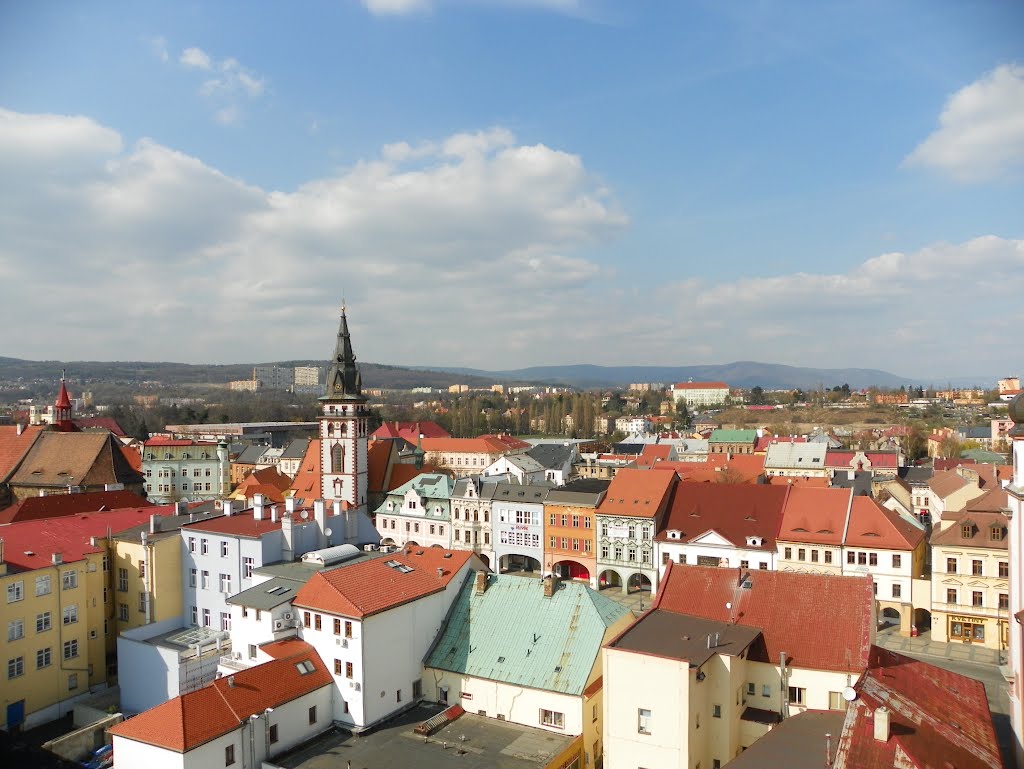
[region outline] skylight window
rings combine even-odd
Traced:
[[[314,664],[309,660],[303,660],[303,661],[296,663],[295,667],[301,675],[306,675],[314,672],[315,668]]]

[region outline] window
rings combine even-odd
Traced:
[[[219,575],[219,585],[221,593],[226,593],[230,594],[232,589],[231,586],[231,576],[228,574],[223,574],[223,573]]]
[[[303,611],[303,625],[306,629],[311,627],[311,613],[308,611]]]
[[[851,565],[856,564],[856,553],[853,551],[847,551],[847,564]]]
[[[789,704],[801,706],[805,704],[806,692],[805,688],[790,686],[788,689],[788,700]]]
[[[878,565],[878,553],[869,553],[869,565],[874,566]]]
[[[220,628],[222,631],[226,631],[230,632],[231,628],[231,614],[228,612],[220,612]]]
[[[901,585],[897,583],[892,585],[892,595],[895,599],[901,597]]]
[[[1009,602],[1007,593],[998,593],[998,608],[1004,610],[1009,609]]]
[[[400,703],[402,700],[401,689],[397,689],[399,690],[396,690],[396,702]]]
[[[981,607],[985,604],[983,600],[984,596],[982,591],[972,591],[972,606],[977,607]]]
[[[341,620],[337,618],[333,618],[333,635],[341,635]]]
[[[833,554],[831,550],[826,550],[823,552],[824,560],[824,564],[832,564],[833,560]]]
[[[254,559],[251,557],[243,557],[243,578],[247,579],[251,579],[254,566]]]
[[[564,714],[558,712],[542,709],[540,711],[540,721],[541,725],[560,729],[564,728]]]
[[[354,676],[354,667],[353,663],[349,661],[345,663],[345,677],[348,679],[352,679]]]
[[[211,610],[208,608],[204,608],[202,611],[202,623],[204,627],[211,627]]]
[[[24,623],[22,619],[17,619],[9,621],[7,639],[9,641],[14,641],[23,638],[24,634]]]
[[[203,570],[201,573],[201,587],[204,589],[209,589],[210,575],[209,571]]]
[[[128,588],[128,573],[127,568],[119,567],[118,570],[118,592],[127,592]]]
[[[37,669],[45,668],[52,664],[52,660],[51,649],[49,647],[37,651],[37,659],[36,661]]]
[[[255,659],[257,655],[257,646],[254,644],[248,644],[248,655],[250,659]]]
[[[353,623],[350,621],[345,621],[345,638],[352,638],[353,628]]]
[[[7,584],[7,602],[10,603],[23,600],[24,596],[24,586],[22,581],[17,581]]]
[[[68,690],[74,690],[78,688],[78,673],[73,673],[68,676]]]
[[[998,526],[991,526],[990,529],[990,539],[994,541],[1001,541],[1003,537],[1003,531],[1002,527]]]
[[[45,575],[43,576],[37,576],[35,582],[35,595],[38,596],[46,595],[51,593],[51,579],[50,575]]]
[[[7,675],[8,679],[11,679],[19,677],[24,674],[24,658],[20,656],[8,660]]]
[[[314,614],[314,629],[318,631],[322,629],[322,614]]]
[[[77,639],[64,642],[63,647],[63,657],[65,660],[74,658],[78,656],[78,643]]]
[[[1000,561],[998,564],[998,576],[1001,578],[1008,578],[1009,576],[1008,562]]]
[[[771,697],[771,689],[770,685],[762,685],[762,697],[766,698]]]
[[[961,526],[961,533],[963,538],[971,538],[973,531],[973,526],[969,524],[965,524]]]
[[[308,721],[309,725],[314,725],[317,721],[317,707],[314,705],[308,709]]]
[[[983,562],[980,560],[972,560],[972,575],[977,576],[983,576]]]
[[[946,558],[946,572],[954,574],[957,572],[957,562],[956,558]]]
[[[953,588],[948,588],[946,591],[946,602],[950,604],[957,604],[957,589]]]
[[[834,691],[829,691],[829,710],[846,710],[846,702],[842,696],[842,692]]]
[[[225,746],[225,766],[229,766],[235,764],[235,746],[233,744]]]
[[[342,675],[342,661],[339,659],[334,659],[334,675]]]
[[[190,536],[188,539],[188,548],[190,553],[195,553],[196,549],[196,541],[195,537]]]
[[[127,603],[120,603],[118,609],[118,616],[120,620],[125,622],[129,621],[129,607]]]
[[[792,548],[790,547],[785,547],[784,550],[784,558],[787,559],[792,559]]]
[[[806,550],[803,548],[799,548],[798,551],[798,557],[797,555],[798,560],[802,561],[806,560]]]
[[[651,710],[640,708],[638,711],[638,732],[642,734],[651,734]]]
[[[819,561],[819,551],[816,549],[811,549],[811,556],[810,560],[815,563]]]
[[[202,537],[201,542],[201,554],[206,555],[209,553],[209,544],[208,539]]]
[[[228,557],[228,545],[227,541],[220,541],[220,553],[221,557]]]
[[[278,742],[278,724],[271,724],[269,728],[269,740],[271,744]]]
[[[713,710],[712,714],[714,718],[721,718],[721,704],[713,704]]]
[[[190,587],[197,587],[197,569],[193,568],[190,571],[190,576],[189,583]]]
[[[857,552],[857,561],[858,565],[867,565],[867,552]]]
[[[50,630],[52,626],[51,621],[51,613],[48,611],[36,615],[36,632],[39,633]]]
[[[901,554],[894,554],[892,557],[892,567],[895,569],[901,568]]]
[[[191,625],[198,625],[198,611],[197,607],[193,605],[191,608]]]
[[[63,625],[70,625],[78,622],[78,616],[77,605],[71,605],[64,607],[62,621]]]

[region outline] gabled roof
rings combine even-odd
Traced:
[[[793,485],[790,490],[783,513],[782,523],[777,538],[783,541],[819,544],[841,545],[853,497],[852,490],[835,488],[819,488],[807,486]]]
[[[253,465],[257,464],[270,447],[259,445],[250,445],[234,460],[234,464],[249,464]]]
[[[672,386],[672,390],[686,390],[709,389],[729,389],[729,386],[723,382],[687,382],[685,383],[677,383]]]
[[[84,513],[106,511],[123,508],[140,508],[154,505],[138,494],[128,491],[104,491],[75,494],[60,494],[30,497],[0,512],[0,524],[55,518]]]
[[[825,460],[827,449],[827,444],[783,442],[772,444],[768,447],[765,457],[765,467],[801,470],[821,470],[825,468]]]
[[[45,519],[14,523],[0,527],[0,537],[3,541],[3,558],[12,571],[22,571],[51,566],[53,553],[60,553],[64,564],[81,560],[88,554],[104,552],[104,545],[93,546],[89,540],[93,537],[105,538],[108,530],[115,533],[149,521],[150,515],[169,508],[148,506],[144,507],[72,515],[63,517],[57,522]]]
[[[454,577],[469,561],[473,554],[468,551],[452,551],[433,547],[421,548],[415,547],[384,557],[376,558],[318,573],[300,590],[294,602],[294,606],[357,618],[363,618],[427,596],[445,589]]]
[[[550,443],[536,444],[525,452],[546,469],[558,469],[562,467],[572,459],[574,452],[573,447]]]
[[[398,457],[394,441],[388,440],[369,440],[367,446],[367,483],[368,491],[373,492],[385,491],[389,466],[392,462],[392,456]]]
[[[524,687],[581,696],[609,628],[629,613],[626,608],[579,583],[569,582],[561,583],[550,598],[545,598],[542,581],[506,575],[487,575],[488,586],[483,594],[476,593],[475,580],[467,580],[457,598],[445,629],[428,654],[424,666]]]
[[[445,453],[470,453],[503,454],[509,452],[513,447],[493,436],[482,436],[477,438],[453,438],[449,437],[423,438],[421,442],[422,449],[426,452]],[[529,447],[529,444],[523,443],[523,447]]]
[[[371,440],[401,438],[415,445],[420,435],[426,438],[439,438],[450,437],[450,434],[434,421],[399,421],[385,422],[370,435]]]
[[[27,453],[38,436],[45,430],[44,426],[31,425],[22,428],[19,435],[19,427],[15,426],[0,426],[0,482],[4,481],[15,470],[19,463]]]
[[[770,445],[784,442],[789,443],[805,443],[809,441],[806,437],[796,436],[778,436],[766,435],[757,439],[754,450],[758,453],[765,453]]]
[[[109,431],[119,438],[125,438],[128,436],[120,425],[113,417],[79,417],[71,419],[75,428],[82,431],[99,430]]]
[[[272,501],[278,502],[283,501],[283,494],[291,485],[292,479],[280,471],[275,464],[250,473],[239,483],[235,490],[236,495],[240,490],[247,497],[252,497],[254,493],[265,493],[269,490]]]
[[[279,459],[300,459],[304,458],[310,442],[309,438],[298,438],[292,440],[283,450]]]
[[[311,439],[304,457],[291,483],[289,490],[294,497],[308,501],[321,498],[322,494],[320,439]]]
[[[454,486],[454,482],[450,476],[442,473],[419,473],[412,479],[387,493],[389,497],[401,497],[412,491],[423,498],[434,500],[448,500],[451,496]],[[385,512],[383,504],[377,512]]]
[[[998,512],[974,511],[963,510],[958,512],[942,514],[942,522],[953,521],[951,525],[934,528],[930,539],[931,546],[941,545],[1002,550],[1008,550],[1008,520],[1005,514]],[[963,527],[970,525],[970,537],[963,537]],[[997,536],[993,537],[994,532]]]
[[[849,468],[853,466],[855,458],[861,453],[869,461],[873,469],[896,469],[899,465],[899,453],[892,451],[845,451],[829,450],[826,455],[825,467],[834,468]]]
[[[845,541],[845,546],[897,550],[913,550],[925,539],[925,532],[915,526],[897,513],[878,504],[873,498],[865,496],[854,496]]]
[[[761,549],[775,550],[775,537],[778,533],[789,488],[758,485],[683,482],[676,485],[664,524],[656,536],[657,541],[688,543],[709,530],[713,530],[737,547],[747,547],[746,539],[749,535],[764,539]],[[668,531],[680,531],[682,536],[672,539],[668,538]]]
[[[71,481],[75,485],[100,485],[118,483],[138,484],[144,481],[144,477],[130,466],[117,439],[108,432],[93,432],[81,433],[45,432],[39,435],[10,480],[11,485],[32,487],[67,486]]]
[[[872,647],[869,667],[855,687],[858,697],[850,704],[840,739],[834,769],[887,769],[891,767],[955,767],[959,769],[1002,769],[1003,764],[984,685],[977,680],[877,647]],[[875,739],[874,724],[878,709],[884,706],[889,712],[889,738],[885,742]]]
[[[605,497],[598,508],[598,514],[624,516],[659,518],[667,509],[671,491],[677,480],[675,473],[657,472],[632,468],[621,468],[612,480]]]
[[[670,561],[654,606],[655,610],[671,611],[760,629],[764,638],[766,662],[777,663],[783,651],[794,666],[805,668],[858,673],[867,666],[874,620],[873,584],[869,576],[843,576],[790,572],[673,565]],[[830,632],[807,632],[814,627],[828,627]],[[743,582],[749,582],[750,588],[742,587]]]
[[[290,654],[218,679],[198,690],[179,696],[112,727],[109,731],[115,736],[149,744],[181,753],[187,752],[221,736],[241,728],[251,715],[261,714],[268,708],[275,708],[333,683],[331,675],[312,646],[302,641],[292,640],[288,642]]]

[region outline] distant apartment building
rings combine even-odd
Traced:
[[[713,406],[725,403],[730,394],[730,387],[725,382],[687,382],[674,384],[672,388],[672,396],[675,403],[683,402],[688,408]]]
[[[276,366],[258,366],[253,368],[253,380],[259,382],[262,389],[275,390],[289,390],[293,384],[294,374],[293,369]]]
[[[294,368],[293,377],[293,383],[297,386],[319,386],[322,373],[320,367],[312,366],[300,366]]]

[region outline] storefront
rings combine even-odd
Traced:
[[[948,620],[948,638],[950,642],[979,643],[984,645],[986,638],[986,618],[957,615],[949,615]]]

